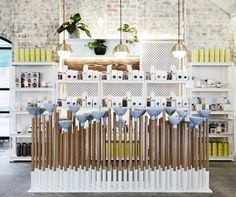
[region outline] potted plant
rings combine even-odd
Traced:
[[[86,46],[90,47],[88,48],[95,51],[93,52],[97,55],[104,55],[106,52],[107,46],[103,43],[107,42],[104,40],[96,40],[92,42],[88,42],[88,44]]]
[[[130,44],[134,44],[138,42],[139,42],[137,34],[138,33],[136,28],[134,27],[130,27],[129,24],[123,24],[122,26],[117,29],[117,31],[119,31],[131,34],[132,38],[132,40],[128,39],[126,39],[126,43]]]
[[[70,21],[66,22],[63,23],[57,30],[55,34],[57,33],[60,34],[62,32],[66,30],[71,38],[80,37],[79,34],[79,32],[80,30],[85,32],[88,37],[91,37],[91,35],[87,25],[81,22],[82,19],[79,13],[77,13],[73,16],[70,16]]]

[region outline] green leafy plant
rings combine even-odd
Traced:
[[[70,16],[70,21],[66,22],[63,23],[57,30],[55,34],[57,33],[59,34],[64,31],[67,30],[67,32],[71,34],[75,33],[77,29],[81,29],[80,30],[85,32],[88,37],[91,37],[91,34],[89,30],[87,25],[79,21],[83,20],[82,19],[79,13],[77,13],[73,16]]]
[[[134,27],[130,27],[129,24],[123,24],[122,26],[117,29],[117,31],[126,32],[131,34],[133,38],[132,40],[126,40],[126,43],[133,44],[139,42],[137,34],[138,33],[136,28]]]
[[[88,42],[88,44],[84,46],[88,46],[90,48],[88,49],[94,50],[96,48],[107,48],[107,46],[103,43],[107,42],[104,40],[96,40],[92,42]]]

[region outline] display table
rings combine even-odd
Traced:
[[[32,116],[32,161],[31,184],[30,192],[211,192],[209,185],[208,144],[208,134],[207,121],[206,117],[209,115],[209,111],[199,111],[200,117],[188,117],[188,112],[171,107],[162,108],[156,107],[148,107],[144,109],[130,109],[122,107],[112,109],[100,110],[95,111],[91,109],[91,113],[76,115],[80,107],[76,105],[70,106],[66,112],[68,117],[62,119],[61,112],[57,111],[55,105],[49,104],[45,106],[50,115],[43,115],[44,109],[36,107],[30,107],[27,109]]]

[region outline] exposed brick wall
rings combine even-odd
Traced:
[[[58,36],[54,36],[54,32],[58,26],[59,20],[59,0],[0,0],[0,27],[1,25],[0,34],[1,35],[12,40],[14,45],[20,47],[54,47],[58,42]],[[233,28],[229,25],[230,18],[226,13],[214,4],[212,0],[186,0],[187,8],[187,36],[186,43],[189,49],[204,47],[229,47],[233,36]],[[78,12],[82,15],[84,22],[89,25],[93,37],[118,37],[118,32],[116,31],[119,26],[119,0],[66,0],[66,9],[67,17]],[[175,35],[177,31],[177,0],[146,0],[147,19],[146,19],[147,27],[151,34],[158,37],[161,34]],[[144,28],[144,6],[145,0],[123,0],[123,22],[137,27],[140,33]],[[105,23],[103,27],[99,27],[96,23],[96,19],[100,15],[104,17]],[[83,33],[80,37],[84,37]]]
[[[12,0],[0,0],[0,34],[1,36],[6,38],[10,40],[12,40],[12,25],[11,27],[12,21],[11,15],[12,13]]]

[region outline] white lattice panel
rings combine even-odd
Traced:
[[[123,96],[127,95],[127,92],[130,92],[132,96],[142,96],[143,92],[143,84],[136,84],[128,83],[130,84],[124,83],[117,83],[119,84],[111,83],[105,83],[107,84],[103,84],[103,86],[102,90],[103,96],[109,96],[107,95],[118,96]]]
[[[151,65],[155,65],[155,69],[158,70],[165,70],[169,71],[171,65],[175,65],[179,70],[179,60],[172,55],[171,53],[171,49],[175,42],[159,41],[152,41],[148,42],[145,42],[141,44],[141,50],[140,65],[142,70],[146,71],[150,71],[150,67]]]
[[[92,96],[98,96],[99,94],[99,87],[98,83],[69,83],[71,84],[66,84],[65,87],[65,91],[68,95],[70,97],[80,96],[84,93],[82,92],[87,92],[87,95]]]
[[[176,84],[148,84],[147,87],[147,94],[149,97],[152,91],[154,92],[156,96],[170,96],[172,92],[173,93],[177,96],[181,93],[179,92],[180,88],[180,85]]]

